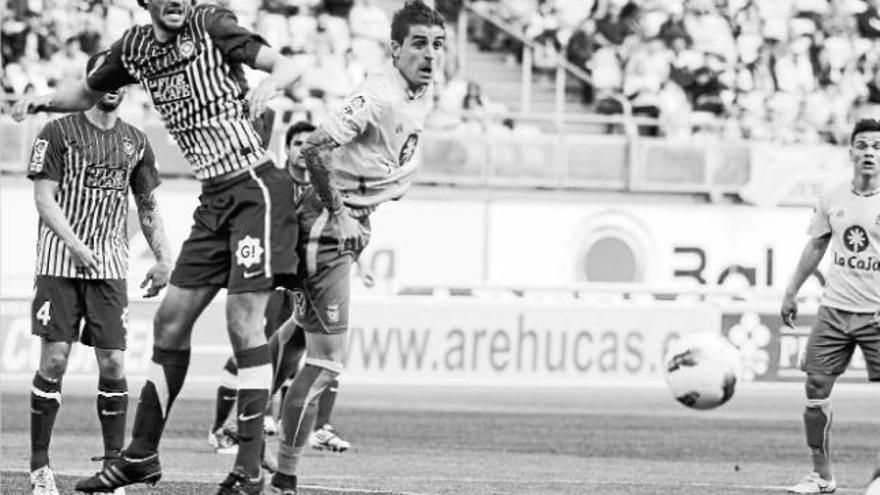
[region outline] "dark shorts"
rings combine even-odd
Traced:
[[[348,323],[350,300],[351,266],[361,253],[351,251],[339,252],[339,242],[332,225],[332,218],[324,208],[317,195],[312,189],[307,189],[300,198],[297,205],[297,212],[299,224],[299,241],[297,249],[300,264],[297,276],[298,287],[294,289],[295,305],[294,315],[307,333],[342,333],[348,329]],[[368,216],[358,217],[365,247],[370,237],[370,224]]]
[[[265,321],[264,330],[267,341],[277,331],[280,326],[292,316],[294,309],[294,296],[291,291],[284,289],[275,289],[271,294],[268,300],[265,312]]]
[[[817,315],[816,323],[809,337],[801,367],[808,373],[837,376],[843,373],[849,364],[856,346],[860,347],[865,359],[869,381],[880,381],[880,313],[856,313],[820,305]]]
[[[268,162],[252,170],[220,184],[203,186],[200,203],[193,215],[194,222],[189,237],[183,244],[171,277],[171,283],[179,287],[190,288],[214,285],[228,288],[228,293],[238,293],[268,290],[274,287],[273,275],[296,272],[297,256],[294,248],[297,238],[295,205],[293,197],[293,181],[289,174]]]
[[[118,349],[125,350],[126,346],[128,297],[126,281],[122,279],[89,280],[46,276],[37,276],[35,284],[35,294],[32,304],[32,333],[49,341],[74,342],[79,340],[86,345],[103,349]]]

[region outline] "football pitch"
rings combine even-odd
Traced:
[[[353,445],[353,451],[337,454],[310,451],[304,461],[300,481],[303,495],[392,494],[421,494],[512,495],[600,493],[604,495],[657,494],[709,495],[779,493],[809,470],[809,454],[804,444],[801,417],[803,399],[800,385],[744,385],[729,404],[710,412],[689,411],[675,402],[662,387],[517,388],[513,387],[415,387],[342,384],[333,423]],[[205,439],[212,416],[213,385],[189,384],[184,388],[184,397],[175,404],[162,446],[163,480],[154,488],[138,486],[128,489],[128,494],[213,494],[234,459],[212,453]],[[880,387],[842,385],[833,396],[834,420],[832,446],[839,493],[861,493],[873,469],[875,454],[880,444]],[[93,393],[85,386],[65,386],[65,394],[50,451],[62,493],[72,493],[73,481],[98,469],[88,458],[102,452]],[[29,405],[27,383],[5,384],[2,399],[2,470],[0,493],[11,494],[28,493]],[[130,404],[129,420],[133,419],[136,396]],[[142,381],[131,383],[135,397]]]

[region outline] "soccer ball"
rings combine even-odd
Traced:
[[[733,396],[737,380],[740,374],[740,358],[738,350],[724,337],[716,333],[700,332],[684,335],[670,345],[664,360],[664,376],[673,395],[679,402],[688,407],[701,410],[712,409],[725,403]]]

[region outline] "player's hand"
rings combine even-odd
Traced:
[[[348,213],[347,208],[343,207],[337,214],[333,215],[336,221],[333,222],[337,230],[337,239],[339,239],[339,253],[342,254],[346,252],[359,253],[365,246],[366,239],[361,234],[361,227],[358,221]]]
[[[786,294],[784,297],[780,313],[784,324],[792,328],[793,328],[797,317],[798,308],[798,304],[796,300],[796,296]]]
[[[164,262],[157,262],[154,266],[150,268],[139,287],[147,289],[143,296],[146,298],[151,298],[159,294],[164,287],[168,285],[171,269],[170,263]]]
[[[73,262],[77,271],[89,273],[95,273],[99,270],[99,266],[97,258],[91,249],[83,243],[80,243],[70,248],[71,253],[73,258]]]
[[[11,112],[12,118],[17,122],[21,122],[30,114],[35,113],[48,102],[48,97],[44,96],[22,96],[13,106]]]
[[[249,116],[252,121],[256,119],[262,114],[266,107],[269,100],[281,93],[280,92],[274,80],[270,76],[259,83],[251,92],[249,96]]]

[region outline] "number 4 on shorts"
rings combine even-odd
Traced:
[[[50,301],[45,301],[36,312],[36,318],[41,322],[43,326],[47,325],[51,319],[50,312]]]

